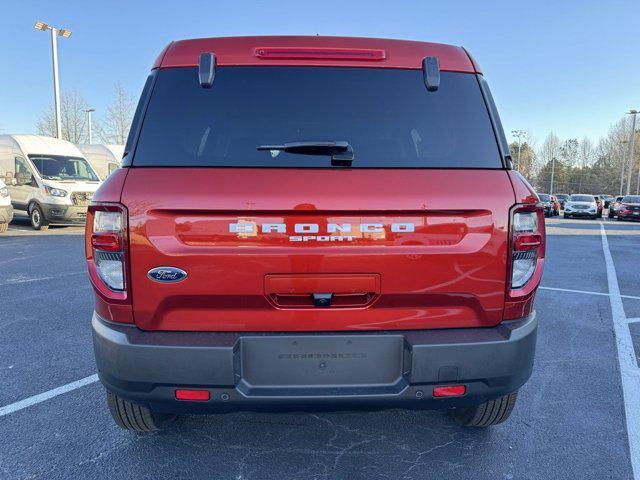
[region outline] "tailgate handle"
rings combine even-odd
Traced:
[[[313,293],[312,295],[313,303],[315,307],[331,307],[332,303],[333,295],[332,293]]]

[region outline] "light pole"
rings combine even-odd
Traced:
[[[521,153],[522,139],[527,136],[527,132],[523,130],[514,130],[511,132],[514,137],[518,139],[518,150],[517,165],[516,169],[520,172],[521,162]]]
[[[636,116],[639,110],[632,109],[626,113],[632,115],[632,124],[630,141],[629,150],[629,167],[627,179],[626,191],[626,195],[630,194],[632,171],[634,161],[635,149],[635,143],[636,131],[635,133],[636,125]]]
[[[87,113],[88,134],[88,143],[92,145],[92,113],[96,110],[92,108],[88,108],[83,111]]]
[[[621,166],[620,187],[619,189],[620,195],[623,195],[624,178],[625,174],[626,166],[626,151],[623,151]],[[630,142],[624,139],[621,143],[622,145],[626,145]]]
[[[554,180],[555,168],[555,161],[556,159],[555,154],[552,158],[552,166],[551,175],[550,186],[549,195],[553,195]]]
[[[69,38],[72,32],[67,29],[60,29],[39,21],[35,22],[35,28],[42,31],[51,30],[51,35],[53,70],[54,96],[54,102],[56,126],[56,135],[60,140],[62,137],[60,103],[59,89],[58,68],[57,43],[57,35],[65,38]]]

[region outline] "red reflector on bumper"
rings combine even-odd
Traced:
[[[177,400],[200,401],[208,401],[210,398],[210,392],[206,390],[179,389],[175,391],[175,396]]]
[[[440,386],[434,387],[433,392],[433,397],[445,397],[460,396],[466,393],[466,385],[451,385],[449,386]]]

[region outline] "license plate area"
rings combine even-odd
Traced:
[[[287,396],[364,395],[399,392],[406,383],[403,378],[403,370],[405,353],[403,336],[399,335],[319,335],[315,336],[301,336],[245,337],[241,338],[236,367],[240,375],[238,389],[248,396]]]

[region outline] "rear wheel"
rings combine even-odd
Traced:
[[[477,406],[458,408],[451,411],[451,414],[459,425],[471,427],[487,427],[499,424],[505,421],[509,417],[513,410],[517,399],[517,391],[494,400],[489,401]]]
[[[564,214],[563,218],[568,219],[572,217],[569,215],[570,214],[565,213]]]
[[[32,227],[36,230],[45,230],[49,228],[49,225],[41,209],[38,205],[34,205],[30,211],[30,219]]]
[[[159,430],[169,421],[176,417],[171,415],[154,412],[147,408],[128,401],[110,392],[107,392],[107,401],[109,410],[113,418],[117,425],[124,429],[140,432],[150,432]]]

